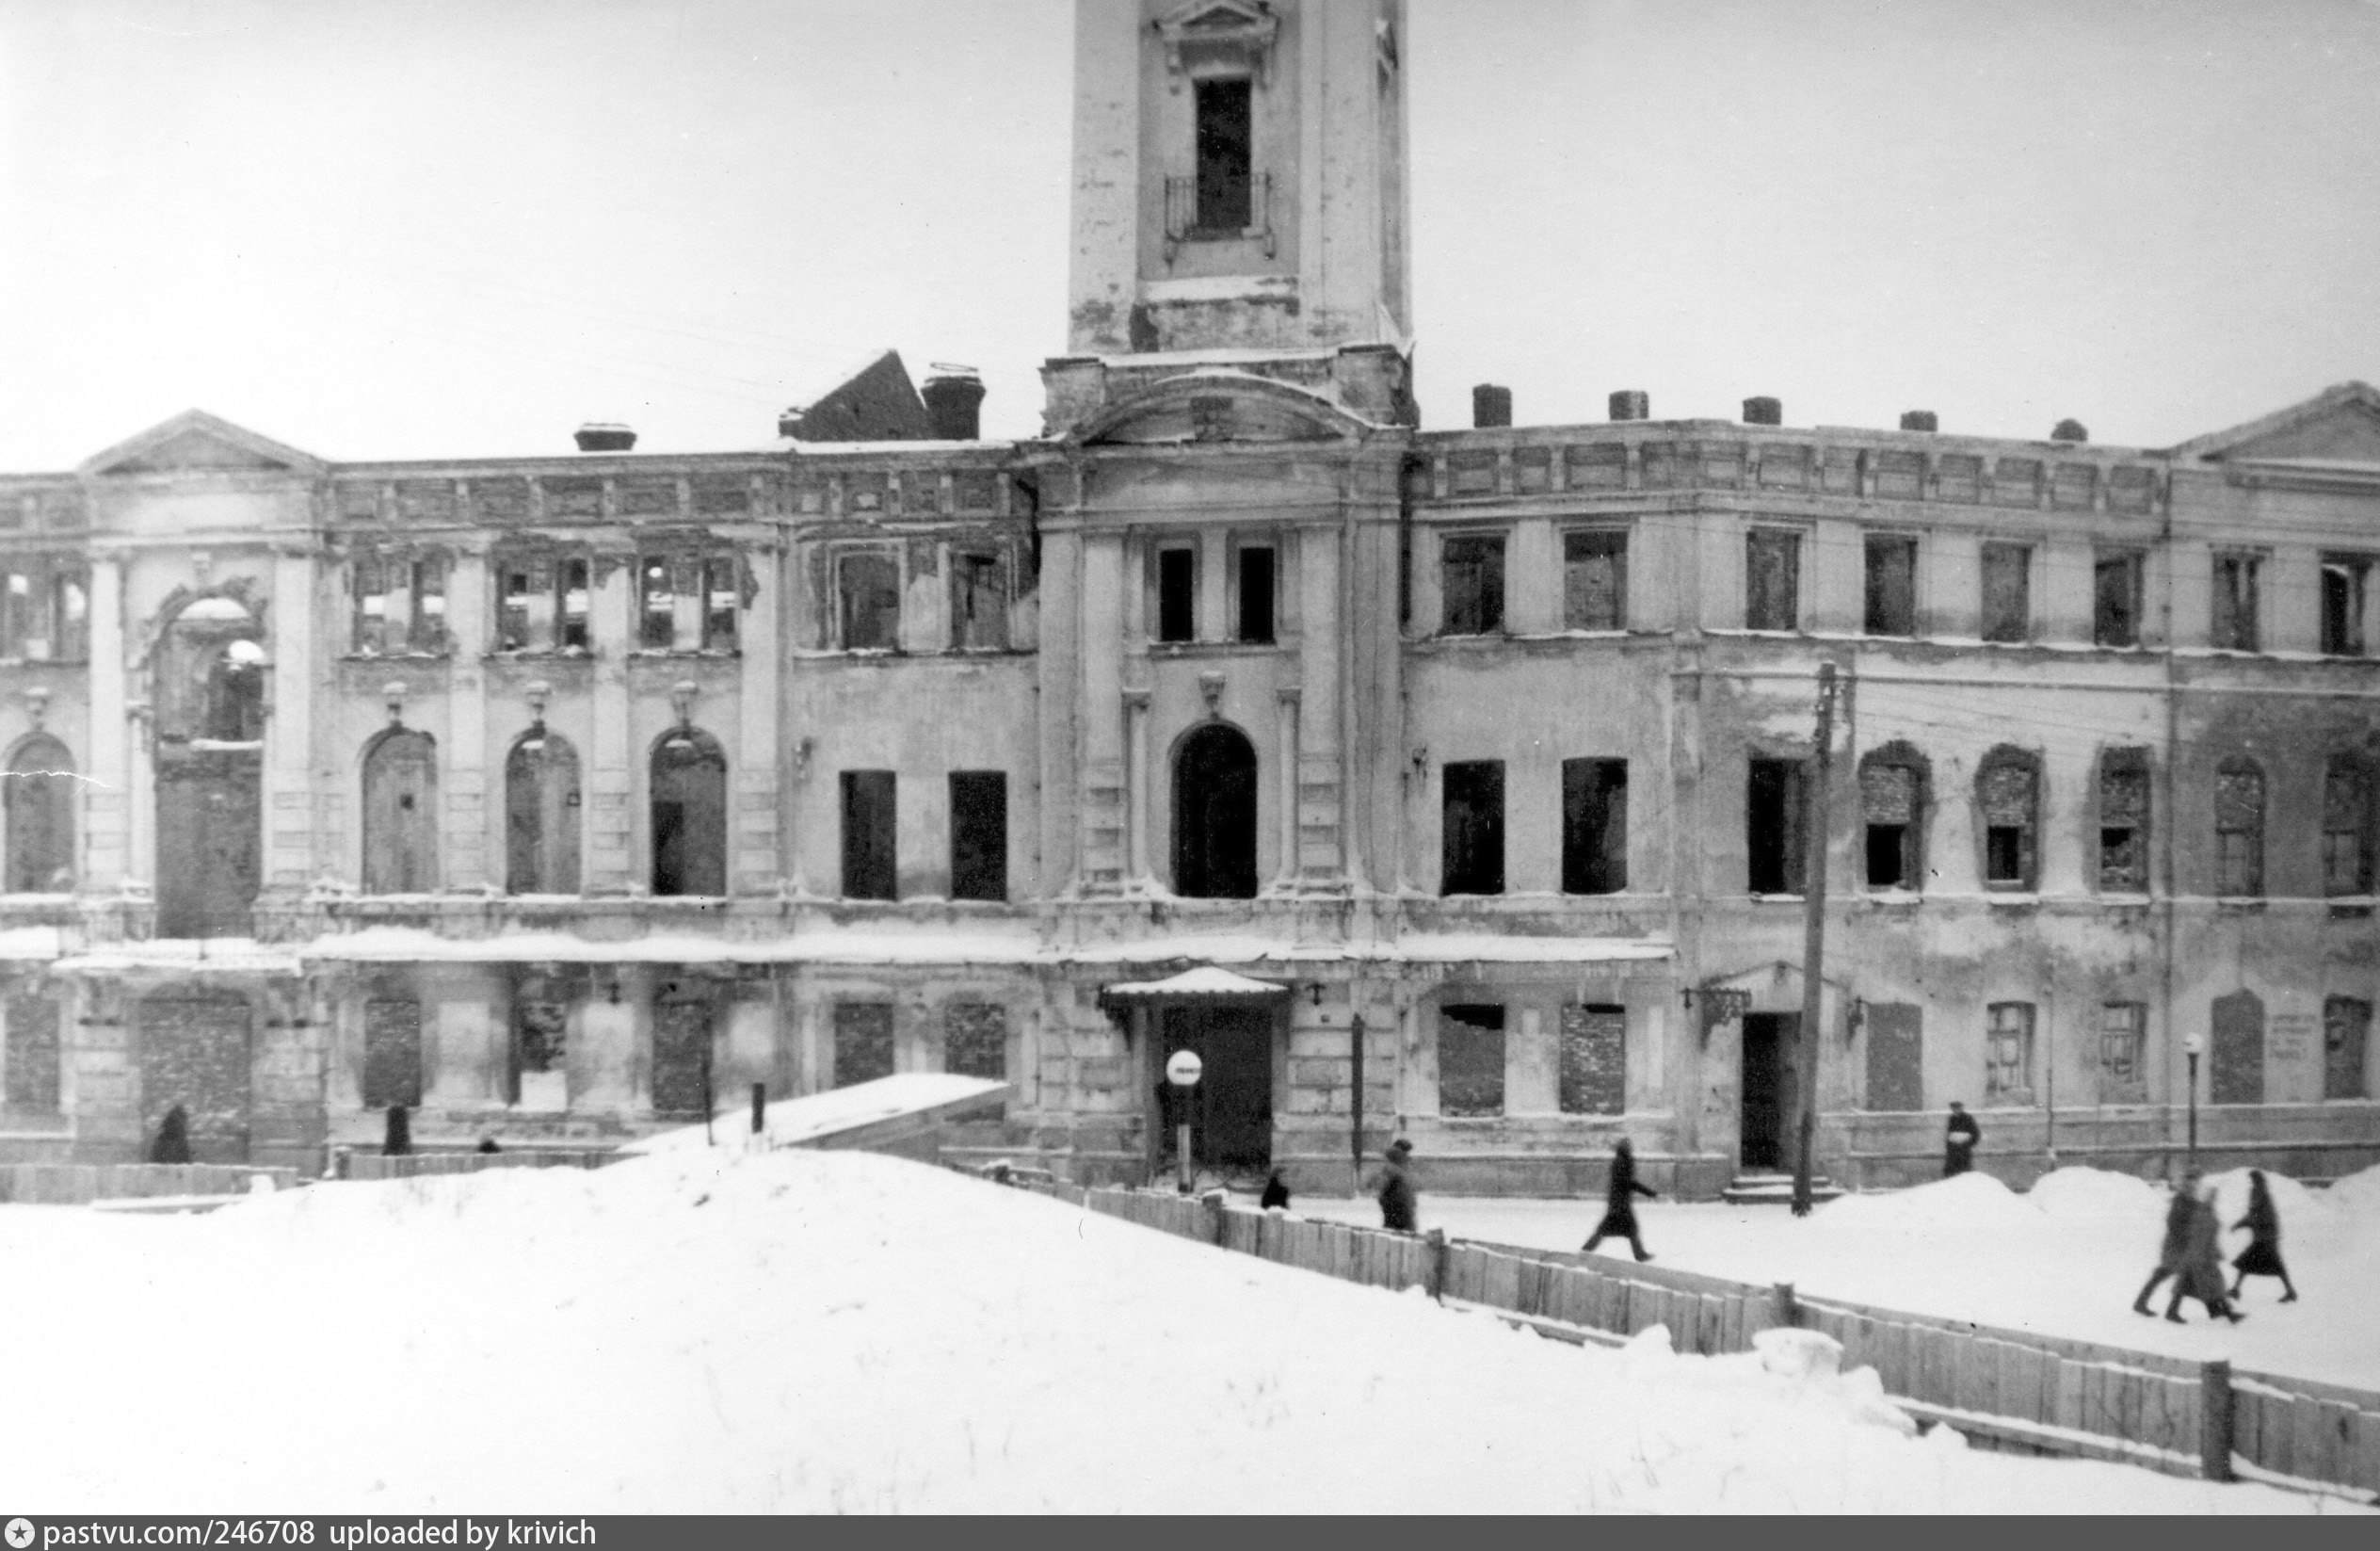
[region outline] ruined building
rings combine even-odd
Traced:
[[[2380,777],[2380,394],[2359,383],[2166,450],[1964,436],[1914,413],[1897,429],[1794,428],[1762,397],[1737,422],[1653,420],[1642,394],[1613,394],[1609,423],[1521,428],[1490,387],[1470,429],[1419,429],[1410,385],[1402,7],[1308,0],[1081,0],[1069,352],[1048,362],[1046,434],[1019,444],[975,438],[976,380],[876,364],[747,454],[672,457],[591,426],[581,452],[487,460],[330,463],[195,412],[58,473],[0,477],[0,751],[8,761],[0,928],[7,1156],[127,1158],[179,1102],[201,1156],[320,1165],[328,1144],[377,1141],[385,1106],[414,1106],[417,1145],[619,1139],[761,1083],[786,1094],[910,1069],[1000,1074],[1014,1096],[969,1142],[1091,1180],[1143,1177],[1163,1158],[1162,1059],[1196,1047],[1208,1074],[1189,1109],[1202,1159],[1337,1187],[1357,1154],[1409,1134],[1433,1189],[1556,1191],[1591,1184],[1624,1133],[1657,1187],[1704,1194],[1781,1158],[1800,1010],[1804,823],[1818,665],[1838,668],[1819,1091],[1823,1168],[1855,1183],[1930,1173],[1948,1099],[1980,1113],[1986,1167],[2022,1175],[2048,1156],[2155,1171],[2180,1148],[2193,1035],[2204,1148],[2315,1176],[2380,1160],[2373,1082],[2375,777]]]

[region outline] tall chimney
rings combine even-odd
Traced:
[[[2066,418],[2058,422],[2051,433],[2051,440],[2058,442],[2088,443],[2088,430],[2078,419]]]
[[[1482,383],[1472,388],[1474,428],[1508,428],[1513,424],[1513,395],[1508,387]]]
[[[1938,416],[1934,411],[1909,411],[1903,413],[1900,419],[1900,430],[1908,431],[1934,432],[1938,430]]]
[[[1753,396],[1743,401],[1743,422],[1747,425],[1780,426],[1782,422],[1782,409],[1780,399],[1771,396]]]
[[[1621,390],[1611,394],[1609,397],[1609,418],[1613,421],[1641,421],[1649,419],[1649,395],[1643,390]]]
[[[610,423],[587,423],[576,430],[574,438],[578,450],[585,452],[624,452],[634,449],[636,439],[634,429],[624,425]]]
[[[935,439],[970,442],[979,437],[979,407],[987,391],[973,368],[935,364],[935,375],[927,378],[920,390]]]

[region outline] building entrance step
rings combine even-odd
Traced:
[[[1745,1171],[1738,1173],[1722,1194],[1722,1201],[1735,1204],[1791,1204],[1793,1197],[1793,1176],[1788,1172]],[[1823,1203],[1837,1199],[1845,1192],[1822,1174],[1812,1176],[1812,1195],[1814,1202]]]

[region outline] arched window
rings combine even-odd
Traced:
[[[1222,723],[1210,723],[1190,733],[1180,744],[1175,762],[1173,868],[1175,892],[1186,897],[1253,897],[1257,892],[1257,758],[1245,735]]]
[[[64,745],[49,735],[35,735],[21,744],[11,761],[5,787],[5,818],[7,830],[6,890],[10,893],[64,893],[73,888],[73,764]]]
[[[2004,745],[1992,750],[1980,764],[1977,776],[1977,793],[1984,837],[1984,876],[1986,889],[2031,891],[2037,887],[2040,784],[2039,762],[2034,754]]]
[[[1873,751],[1863,757],[1858,769],[1865,834],[1866,879],[1869,888],[1920,890],[1924,885],[1923,837],[1928,767],[1922,755],[1909,744],[1896,741]]]
[[[651,767],[652,893],[656,896],[724,896],[726,892],[726,759],[719,742],[700,730],[682,725],[664,737],[654,750]]]
[[[2331,896],[2360,896],[2373,892],[2373,812],[2372,782],[2367,765],[2353,752],[2332,753],[2325,770],[2324,826],[2324,894]]]
[[[436,749],[434,740],[426,733],[399,727],[379,735],[365,757],[363,775],[363,889],[368,893],[424,893],[437,888]]]
[[[2223,897],[2252,897],[2263,895],[2263,857],[2265,783],[2259,765],[2244,756],[2226,760],[2218,769],[2215,797],[2218,872],[2217,892]]]
[[[516,742],[506,763],[507,890],[511,894],[575,894],[579,891],[582,802],[579,758],[569,740],[539,724]]]

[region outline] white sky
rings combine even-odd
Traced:
[[[1071,4],[1059,0],[0,0],[0,470],[57,469],[193,404],[333,460],[561,452],[582,420],[628,420],[651,451],[762,445],[777,414],[879,347],[984,369],[989,435],[1038,429],[1038,363],[1064,347]],[[1465,425],[1471,382],[1512,385],[1523,424],[1602,419],[1610,389],[1647,388],[1656,415],[1735,417],[1744,396],[1780,396],[1789,423],[1891,425],[1905,408],[1938,410],[1944,429],[2036,437],[2074,414],[2101,441],[2159,445],[2259,415],[2348,378],[2380,379],[2380,3],[2356,0],[1409,0],[1417,320],[1425,425]]]

